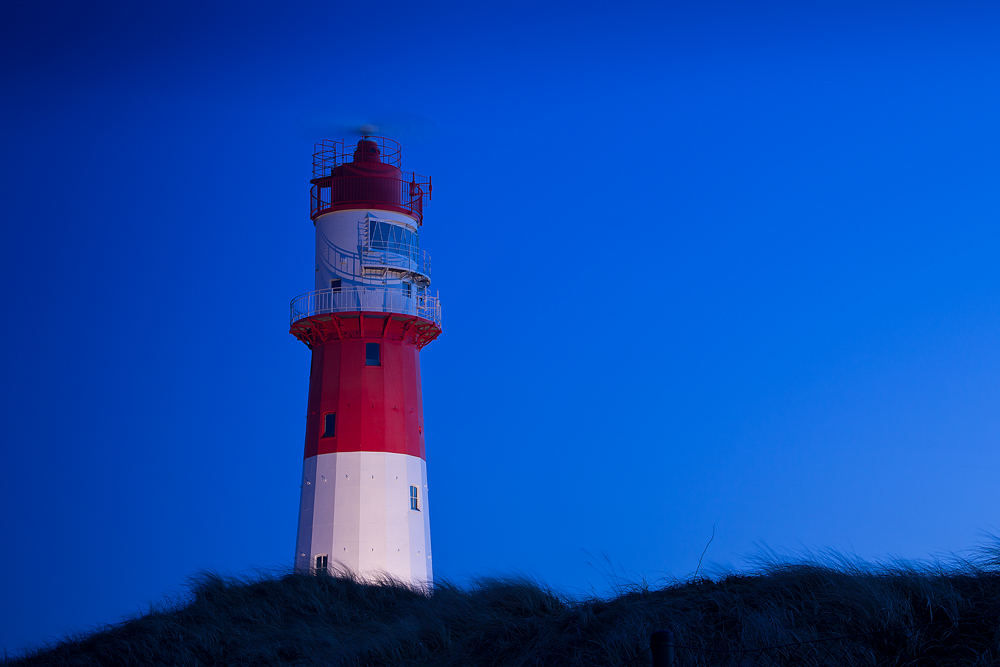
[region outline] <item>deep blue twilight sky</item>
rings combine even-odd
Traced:
[[[395,121],[406,168],[433,176],[435,188],[422,233],[444,306],[445,334],[421,353],[436,575],[457,581],[495,573],[527,573],[570,593],[608,592],[609,564],[632,580],[690,576],[715,526],[706,561],[714,571],[744,567],[763,544],[780,551],[835,549],[869,559],[923,558],[970,549],[997,525],[1000,410],[1000,7],[994,2],[803,2],[567,3],[169,2],[0,0],[0,269],[3,287],[0,509],[0,646],[11,651],[121,618],[183,591],[185,578],[206,569],[238,574],[290,566],[294,546],[309,352],[287,333],[288,301],[313,286],[313,229],[308,217],[308,180],[318,118]]]

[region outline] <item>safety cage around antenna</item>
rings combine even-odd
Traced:
[[[346,140],[325,140],[315,144],[313,159],[313,179],[331,175],[333,169],[343,164],[353,162],[356,145],[347,145]],[[364,139],[376,143],[381,154],[381,162],[401,169],[401,145],[394,140],[384,137],[371,136]]]

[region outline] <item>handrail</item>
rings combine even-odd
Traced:
[[[431,257],[427,251],[416,248],[411,252],[405,253],[395,252],[389,249],[378,249],[370,247],[362,247],[361,267],[383,266],[411,271],[426,276],[429,280],[431,273]]]
[[[313,179],[329,175],[333,169],[340,165],[353,162],[356,146],[347,144],[346,140],[340,141],[325,139],[321,142],[316,143],[313,156]],[[367,136],[363,140],[375,142],[379,149],[381,162],[401,169],[401,144],[387,137]]]
[[[431,276],[431,255],[425,250],[414,247],[406,246],[413,252],[401,253],[388,250],[363,247],[361,256],[356,252],[346,250],[328,241],[320,246],[320,257],[329,265],[339,272],[362,277],[362,270],[366,267],[386,267],[405,270],[424,276],[429,283]]]
[[[414,289],[409,296],[404,290],[385,287],[355,287],[351,288],[335,288],[309,292],[295,297],[291,302],[291,324],[304,318],[322,314],[341,312],[377,312],[413,315],[430,321],[441,327],[441,305],[438,297],[419,293]]]
[[[345,176],[325,179],[313,184],[310,192],[311,196],[310,215],[314,218],[319,214],[335,207],[355,205],[359,208],[375,208],[381,205],[387,205],[401,209],[414,217],[421,223],[426,183],[379,176]]]

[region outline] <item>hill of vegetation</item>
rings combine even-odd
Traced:
[[[77,637],[4,660],[6,667],[37,665],[291,666],[386,667],[429,665],[445,667],[555,666],[649,666],[648,640],[652,631],[667,629],[675,633],[676,665],[1000,665],[1000,569],[991,561],[959,562],[948,565],[871,565],[842,560],[764,563],[752,572],[674,582],[662,587],[622,586],[613,598],[572,599],[526,579],[486,579],[464,588],[443,582],[429,596],[392,582],[370,585],[345,576],[268,576],[247,582],[204,573],[194,581],[189,600]]]

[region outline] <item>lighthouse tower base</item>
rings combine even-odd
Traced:
[[[320,454],[305,459],[304,466],[295,566],[295,572],[306,573],[349,571],[369,582],[389,578],[426,589],[433,580],[427,500],[426,463],[419,457],[400,453],[358,451]]]
[[[317,573],[347,571],[368,581],[390,578],[425,589],[433,584],[419,358],[419,349],[441,332],[438,324],[415,315],[367,311],[315,313],[292,323],[292,332],[312,347],[312,355],[298,533],[294,563],[297,573]],[[347,290],[327,292],[342,297]]]

